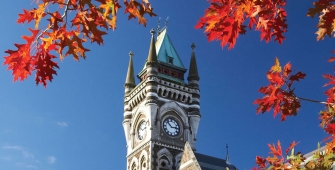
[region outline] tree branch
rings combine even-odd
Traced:
[[[62,20],[64,17],[67,17],[67,11],[69,10],[68,6],[69,8],[69,1],[71,0],[67,0],[64,12],[62,16],[61,17]],[[46,29],[41,32],[36,38],[36,41],[47,31],[53,26],[55,25],[49,25]]]
[[[311,102],[322,104],[327,104],[334,105],[334,103],[330,103],[322,101],[314,100],[300,97],[296,96],[297,99]]]

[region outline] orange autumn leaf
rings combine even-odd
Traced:
[[[32,44],[33,44],[36,37],[40,30],[36,30],[30,29],[28,30],[33,34],[30,36],[22,36],[22,38],[27,42],[24,44],[14,44],[17,48],[17,50],[8,50],[4,52],[10,55],[4,57],[5,59],[4,65],[8,65],[8,70],[12,70],[12,74],[14,77],[14,81],[17,81],[19,78],[21,82],[22,81],[28,77],[33,69],[32,64],[33,58],[34,57],[30,55],[31,51]]]
[[[220,45],[223,47],[228,46],[228,49],[232,49],[235,45],[239,34],[246,34],[246,26],[245,21],[249,20],[248,26],[251,30],[254,27],[261,32],[260,39],[269,42],[274,36],[274,40],[281,44],[285,38],[284,34],[287,30],[286,17],[288,17],[284,8],[286,5],[286,0],[274,1],[276,0],[262,1],[258,1],[242,0],[238,1],[232,0],[209,0],[210,6],[205,10],[205,14],[200,18],[195,26],[196,29],[203,29],[209,41],[215,41],[213,40],[221,41]]]
[[[273,154],[275,156],[282,156],[282,151],[280,141],[278,141],[277,144],[277,149],[276,146],[274,144],[270,145],[272,144],[268,144],[268,146],[270,149],[270,154]]]
[[[36,7],[30,10],[23,9],[23,13],[19,15],[17,23],[23,24],[33,22],[36,29],[45,17],[47,22],[42,22],[45,24],[43,31],[33,31],[29,28],[33,32],[33,36],[22,36],[26,43],[24,44],[14,44],[18,50],[10,50],[4,51],[9,55],[5,57],[5,64],[13,73],[14,81],[26,79],[34,71],[36,71],[35,80],[37,84],[42,84],[46,87],[48,81],[52,81],[56,73],[55,69],[60,67],[53,60],[57,58],[57,55],[53,55],[54,51],[61,60],[70,55],[76,60],[80,58],[86,58],[86,52],[91,51],[85,47],[85,42],[89,41],[101,45],[104,41],[103,36],[106,35],[108,28],[115,29],[116,25],[118,10],[121,7],[118,0],[98,0],[94,1],[90,0],[34,0]],[[131,18],[138,18],[140,24],[145,26],[147,21],[144,15],[156,16],[148,0],[136,1],[138,0],[125,0],[124,3],[126,8],[124,12],[129,14]],[[69,15],[71,10],[73,15]]]
[[[279,59],[276,57],[275,60],[275,65],[271,67],[271,69],[270,70],[274,72],[279,72],[279,74],[282,70],[282,69],[280,65]]]
[[[299,145],[299,141],[297,144],[294,140],[290,145],[289,148],[288,147],[285,151],[286,155],[287,155],[289,151],[293,149],[298,143]]]
[[[259,90],[259,92],[265,95],[260,99],[257,99],[253,102],[259,106],[256,110],[256,114],[261,112],[263,113],[268,112],[273,109],[274,117],[279,114],[281,115],[281,121],[285,121],[287,116],[296,116],[299,109],[301,107],[299,98],[295,97],[294,89],[291,89],[293,83],[298,81],[306,76],[306,74],[299,72],[291,76],[288,76],[292,73],[291,69],[292,65],[288,63],[284,66],[284,70],[283,72],[278,58],[276,58],[275,63],[266,74],[266,76],[270,84],[268,86],[262,87]]]

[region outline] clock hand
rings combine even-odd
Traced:
[[[175,125],[174,127],[172,126],[171,126],[170,122],[167,123],[169,124],[171,128],[178,129]]]
[[[171,128],[175,128],[176,127],[172,127],[169,121],[168,123]]]
[[[168,124],[170,128],[172,128],[171,124],[169,122],[166,124]]]

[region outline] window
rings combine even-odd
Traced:
[[[172,57],[168,57],[168,62],[169,64],[173,64],[173,58]]]
[[[136,164],[134,162],[131,167],[131,170],[136,170]]]
[[[146,170],[146,168],[147,170],[146,165],[147,167],[146,162],[144,155],[141,159],[140,163],[141,165],[141,170]]]

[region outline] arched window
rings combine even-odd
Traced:
[[[159,162],[159,169],[162,170],[169,170],[170,166],[171,163],[166,155],[164,155],[160,157]]]
[[[178,96],[176,100],[180,100],[181,96],[181,94],[178,94]]]
[[[131,170],[136,170],[136,163],[134,162],[131,167]]]
[[[159,88],[158,93],[160,95],[162,95],[162,90],[163,89]]]
[[[145,157],[143,155],[140,161],[140,169],[143,170],[147,170],[147,166]]]

